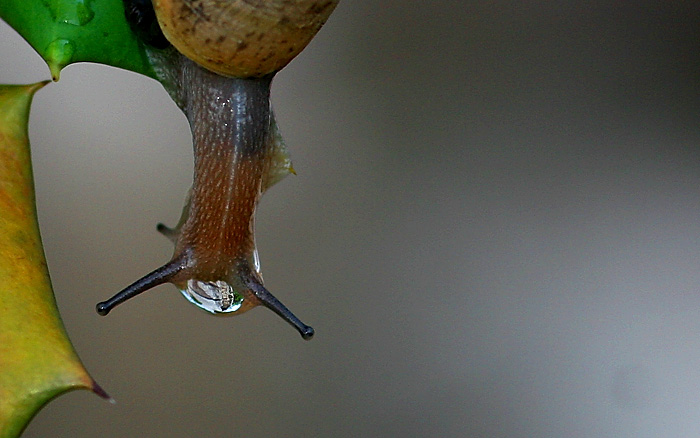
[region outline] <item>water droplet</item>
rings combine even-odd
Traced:
[[[90,22],[93,18],[95,14],[91,7],[93,0],[73,0],[69,1],[41,0],[45,7],[50,11],[52,18],[55,22],[78,26],[83,26]]]
[[[193,304],[211,313],[229,313],[234,312],[240,308],[243,301],[243,296],[234,290],[232,286],[223,281],[208,282],[192,279],[187,281],[187,288],[181,291],[184,296]]]
[[[70,40],[64,39],[56,39],[50,43],[45,52],[45,58],[50,69],[53,80],[58,82],[60,75],[60,70],[71,62],[75,50],[75,46]]]

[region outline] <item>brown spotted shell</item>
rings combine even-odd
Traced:
[[[260,77],[280,70],[302,51],[322,26],[336,6],[339,0],[152,0],[158,21],[166,38],[184,55],[206,68],[221,75],[235,77]]]

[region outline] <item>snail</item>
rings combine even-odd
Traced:
[[[314,329],[303,323],[264,287],[254,235],[254,214],[260,197],[268,188],[293,171],[290,160],[276,124],[270,102],[270,90],[273,76],[297,55],[318,31],[339,1],[279,0],[153,0],[155,15],[166,38],[179,51],[159,50],[162,40],[153,31],[149,0],[125,0],[126,13],[137,35],[147,35],[143,40],[149,49],[149,53],[167,90],[186,115],[192,132],[195,159],[193,184],[178,224],[174,229],[158,224],[158,230],[175,243],[175,250],[169,262],[138,280],[108,300],[97,304],[97,313],[106,315],[117,305],[155,286],[169,282],[174,284],[190,302],[207,311],[219,314],[239,314],[259,305],[271,309],[299,331],[303,339],[311,339]]]

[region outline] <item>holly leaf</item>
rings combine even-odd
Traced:
[[[59,80],[60,70],[71,63],[82,62],[90,62],[106,64],[143,74],[155,78],[155,74],[142,44],[131,30],[126,20],[122,0],[0,0],[0,17],[16,30],[43,58],[49,66],[54,81]]]
[[[20,86],[0,85],[0,438],[17,437],[39,409],[52,399],[67,391],[82,388],[88,389],[105,398],[110,398],[88,374],[77,355],[67,335],[59,315],[52,289],[37,222],[33,179],[28,138],[28,119],[30,106],[34,93],[47,83]]]

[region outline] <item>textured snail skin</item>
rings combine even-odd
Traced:
[[[258,264],[254,233],[254,219],[256,207],[263,192],[291,171],[291,165],[275,124],[270,104],[270,89],[272,76],[246,79],[224,77],[209,71],[180,55],[168,68],[173,75],[171,93],[188,118],[193,136],[195,161],[193,186],[178,226],[172,230],[160,224],[158,229],[175,243],[175,251],[170,262],[140,279],[110,299],[97,305],[97,312],[105,316],[116,305],[157,285],[169,282],[184,290],[189,279],[207,282],[224,281],[244,296],[243,304],[235,313],[241,313],[259,305],[268,307],[297,329],[306,340],[313,336],[313,329],[303,323],[264,288]]]
[[[208,69],[221,75],[233,77],[262,77],[280,70],[302,51],[322,26],[335,8],[339,0],[152,0],[158,21],[165,36],[178,51]]]
[[[199,68],[191,62],[186,62],[182,71],[182,82],[188,84],[184,109],[190,123],[195,148],[194,183],[191,191],[187,216],[179,229],[175,252],[179,254],[189,247],[201,273],[206,271],[207,275],[198,279],[205,281],[228,278],[230,267],[241,263],[252,264],[255,245],[253,233],[255,208],[263,189],[263,179],[271,164],[271,115],[269,99],[271,78],[231,80]]]

